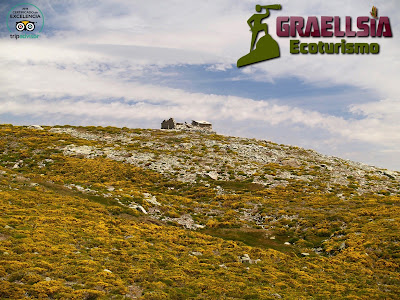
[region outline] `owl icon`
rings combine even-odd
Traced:
[[[22,31],[26,30],[29,31],[33,31],[35,29],[35,25],[34,22],[29,21],[25,20],[24,21],[20,21],[16,22],[16,28],[18,31]]]

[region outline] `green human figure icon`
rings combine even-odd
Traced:
[[[270,14],[269,10],[272,9],[277,10],[281,10],[281,5],[275,4],[277,5],[270,5],[266,6],[256,5],[255,10],[259,13],[253,15],[249,18],[247,22],[252,32],[252,35],[250,48],[250,52],[246,55],[240,58],[237,62],[237,67],[240,67],[263,61],[279,57],[280,56],[280,52],[278,43],[269,35],[268,30],[268,26],[266,23],[262,23],[262,20],[266,19]],[[259,39],[257,43],[256,42],[259,32],[264,32],[264,36]],[[265,14],[260,12],[265,8]]]

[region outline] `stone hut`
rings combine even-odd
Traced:
[[[173,118],[169,118],[171,119],[165,120],[161,123],[161,129],[176,129],[176,126],[177,124]]]
[[[194,130],[207,131],[211,131],[212,129],[212,124],[206,121],[197,121],[193,120],[191,124],[186,123],[180,123],[176,122],[173,118],[169,118],[171,119],[165,120],[161,123],[161,129],[167,129],[188,130]]]
[[[212,124],[210,122],[204,121],[198,121],[192,120],[192,126],[195,127],[204,128],[202,129],[207,129],[211,130],[212,128]]]

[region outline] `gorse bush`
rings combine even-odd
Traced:
[[[374,172],[362,177],[345,174],[330,181],[334,174],[320,163],[314,167],[316,158],[308,150],[252,140],[243,141],[243,147],[257,146],[272,151],[282,151],[288,155],[302,155],[302,163],[293,163],[293,157],[273,163],[260,163],[257,170],[250,170],[238,140],[232,140],[236,146],[235,151],[228,149],[231,139],[213,134],[171,132],[167,131],[105,127],[62,127],[69,132],[52,132],[50,127],[38,130],[2,124],[0,132],[0,298],[19,299],[29,298],[48,299],[246,299],[398,299],[400,292],[400,252],[399,241],[400,201],[398,176]],[[174,162],[173,157],[189,167],[176,173],[157,171],[159,161]],[[155,162],[141,165],[131,157],[140,156],[147,163],[149,154]],[[207,173],[216,166],[220,166],[217,179],[212,179]],[[216,155],[225,156],[226,161],[220,162]],[[71,153],[72,145],[81,152]],[[203,166],[205,171],[199,172],[198,165]],[[186,182],[180,176],[189,176]]]

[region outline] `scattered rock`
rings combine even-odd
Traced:
[[[178,218],[170,218],[168,217],[163,219],[163,221],[170,221],[175,222],[185,227],[185,228],[194,230],[203,228],[205,227],[204,225],[196,224],[195,223],[193,219],[189,214],[185,214]]]
[[[226,265],[225,264],[221,264],[220,266],[219,264],[219,267],[227,269]]]
[[[261,261],[260,259],[252,260],[248,254],[245,254],[241,257],[239,257],[239,261],[242,263],[246,263],[251,264],[255,263],[256,264]]]
[[[284,166],[288,166],[296,168],[298,168],[300,165],[299,161],[295,159],[290,159],[282,161],[282,165]]]
[[[87,188],[85,188],[79,185],[73,184],[65,184],[64,186],[68,188],[69,189],[74,189],[74,188],[79,191],[84,193],[88,193],[97,194],[97,191]],[[102,195],[105,196],[107,195]]]
[[[109,273],[114,273],[112,271],[108,269],[104,269],[103,271]]]
[[[303,256],[304,257],[311,255],[308,253],[304,252],[300,254]]]
[[[202,256],[203,255],[202,252],[199,252],[194,251],[190,252],[191,255],[198,256]]]
[[[95,158],[95,157],[103,155],[105,153],[102,151],[98,150],[94,147],[85,145],[81,146],[69,145],[65,147],[63,152],[65,156],[66,155],[82,155],[88,158]]]
[[[346,244],[344,240],[339,247],[339,250],[342,250],[346,248]]]
[[[28,129],[43,130],[45,129],[39,125],[30,125],[29,127],[28,125]]]
[[[130,204],[129,207],[133,209],[136,209],[141,212],[145,214],[148,214],[146,210],[140,205],[134,204]]]
[[[143,193],[144,199],[146,201],[154,205],[161,206],[161,203],[158,202],[155,196],[150,195],[152,194],[147,193]]]
[[[218,180],[218,176],[219,177],[217,172],[213,171],[209,172],[207,174],[210,178],[214,180]]]
[[[143,207],[139,205],[137,208],[138,210],[145,214],[147,214],[147,212]]]
[[[291,243],[289,242],[285,242],[284,245],[291,245]]]
[[[128,291],[127,295],[126,293],[125,296],[126,298],[131,299],[139,299],[141,298],[143,293],[143,289],[140,287],[136,285],[131,285],[127,287]]]
[[[45,280],[46,281],[50,281],[53,280],[49,277],[46,277]]]
[[[313,248],[313,251],[317,254],[321,254],[323,252],[323,248],[319,247],[317,248]]]

